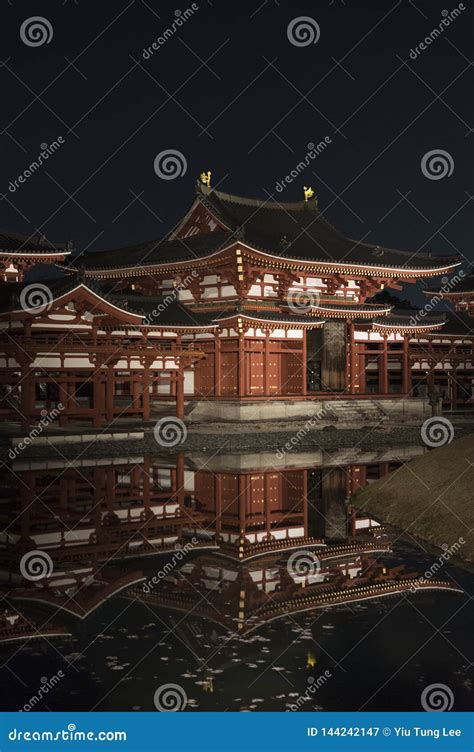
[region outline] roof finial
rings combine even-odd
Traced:
[[[314,190],[312,187],[308,187],[304,186],[304,201],[306,202],[313,198],[314,194]]]
[[[206,187],[210,188],[211,175],[211,171],[206,171],[208,172],[202,172],[199,177],[202,185],[206,186]]]

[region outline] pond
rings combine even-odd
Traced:
[[[468,710],[472,704],[472,640],[474,620],[468,594],[473,591],[474,575],[437,551],[352,509],[349,496],[359,488],[395,470],[403,460],[422,451],[419,447],[369,453],[295,453],[279,459],[273,454],[110,457],[59,462],[18,462],[2,469],[2,620],[0,624],[0,673],[4,710],[146,711],[151,710],[219,711],[420,710],[427,701],[427,689],[443,684],[441,702],[455,710]]]

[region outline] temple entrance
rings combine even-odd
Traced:
[[[306,333],[307,339],[307,358],[306,375],[308,392],[343,392],[346,387],[346,323],[342,321],[327,321],[321,329],[310,330]]]

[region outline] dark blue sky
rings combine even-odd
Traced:
[[[299,2],[199,0],[192,16],[146,61],[142,54],[192,3],[121,0],[112,3],[89,0],[50,0],[42,3],[4,0],[2,18],[2,106],[0,227],[32,234],[38,228],[54,241],[72,240],[76,248],[110,248],[162,236],[191,204],[196,176],[203,169],[212,169],[214,185],[225,191],[266,198],[275,191],[275,185],[307,154],[307,144],[330,137],[332,143],[293,184],[274,196],[279,200],[301,200],[303,183],[313,185],[328,219],[348,235],[403,249],[462,254],[472,260],[472,184],[472,70],[469,66],[471,16],[468,8],[413,61],[409,54],[456,5],[436,0]],[[20,27],[28,17],[40,14],[50,22],[54,34],[48,44],[30,48],[20,38]],[[166,182],[155,175],[155,155],[170,148],[183,153],[188,168],[183,176]],[[40,145],[60,136],[66,143],[13,194],[7,187],[40,153]],[[420,162],[427,152],[440,149],[449,154],[454,166],[451,176],[432,181],[423,175]],[[316,21],[321,35],[317,43],[298,47],[286,36],[290,21],[304,15]]]

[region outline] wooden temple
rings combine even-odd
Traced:
[[[347,238],[327,221],[314,196],[292,204],[244,198],[224,193],[198,181],[195,198],[189,210],[168,237],[129,247],[70,256],[70,251],[43,241],[4,236],[0,261],[4,270],[4,283],[0,287],[0,414],[31,425],[45,411],[61,404],[60,423],[88,419],[96,428],[125,415],[147,420],[168,404],[179,418],[202,419],[256,419],[307,416],[309,400],[334,399],[391,401],[403,399],[412,404],[426,396],[430,381],[438,382],[445,409],[471,406],[473,378],[472,293],[453,283],[451,299],[456,300],[457,314],[393,310],[391,305],[373,301],[376,293],[434,277],[454,277],[460,268],[460,259],[397,250]],[[23,281],[23,269],[40,261],[62,267],[63,278],[42,280],[40,302],[34,302],[34,282]]]

